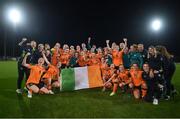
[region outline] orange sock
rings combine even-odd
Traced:
[[[29,91],[32,95],[33,90],[32,92],[32,89],[29,89]]]
[[[114,83],[113,90],[114,94],[115,93],[117,92],[118,84],[116,83]]]

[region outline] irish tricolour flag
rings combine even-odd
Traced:
[[[101,74],[99,66],[90,66],[86,67],[70,68],[64,69],[61,71],[60,86],[61,91],[69,91],[83,89],[89,88],[100,87],[103,85],[103,80],[102,82]]]

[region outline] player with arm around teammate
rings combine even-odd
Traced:
[[[114,82],[113,85],[113,92],[109,95],[111,96],[115,95],[115,94],[117,91],[118,86],[122,89],[124,89],[126,87],[132,90],[133,86],[130,76],[129,71],[125,69],[123,65],[120,65],[119,67],[119,71],[118,69],[119,72],[117,72],[118,77],[117,75],[118,82]]]
[[[109,89],[112,88],[113,84],[114,83],[118,83],[117,74],[117,70],[115,69],[115,65],[113,64],[111,64],[108,74],[109,72],[109,74],[106,80],[105,78],[104,80],[105,83],[104,84],[103,91],[105,91],[105,89]]]
[[[142,75],[143,71],[139,69],[138,64],[134,63],[133,65],[132,63],[132,66],[130,70],[130,73],[133,85],[133,92],[135,99],[145,98],[144,97],[146,96],[147,90],[147,86],[144,80],[143,79]]]
[[[52,65],[48,60],[45,55],[44,52],[42,54],[44,59],[48,66],[48,70],[46,72],[43,76],[42,79],[45,83],[47,88],[48,89],[50,94],[54,94],[54,93],[51,89],[53,88],[51,87],[58,88],[60,87],[59,78],[59,74],[60,70],[59,70],[61,66],[61,62],[58,62],[56,66]]]

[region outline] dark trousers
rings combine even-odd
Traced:
[[[17,86],[18,89],[21,89],[22,82],[24,78],[24,75],[26,75],[26,80],[25,80],[26,82],[30,74],[30,70],[23,66],[22,66],[21,62],[18,62],[18,73]]]
[[[170,96],[172,90],[174,90],[174,87],[172,83],[171,82],[173,76],[175,71],[175,69],[171,69],[171,70],[166,71],[164,75],[164,76],[166,83],[166,95]]]
[[[165,94],[166,90],[166,86],[164,77],[162,73],[157,73],[159,74],[155,74],[155,82],[156,82],[155,86],[156,92],[157,92],[155,97],[158,98],[163,98]],[[159,84],[163,85],[163,88],[159,88],[158,85]]]
[[[160,90],[156,82],[154,81],[156,80],[153,80],[146,82],[148,88],[147,93],[145,99],[147,100],[145,101],[152,102],[154,98],[155,98],[159,99],[160,97]]]

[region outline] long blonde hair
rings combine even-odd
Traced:
[[[167,50],[165,46],[158,45],[157,47],[156,45],[156,50],[158,51],[164,56],[168,59],[172,58],[174,56],[170,54]]]

